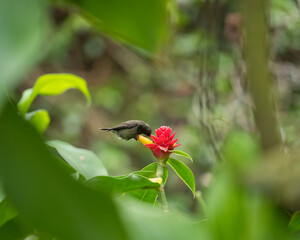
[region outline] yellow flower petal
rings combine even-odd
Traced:
[[[154,183],[158,183],[161,184],[162,182],[162,178],[149,178],[150,181]]]
[[[138,141],[139,141],[144,145],[154,143],[152,141],[145,137],[141,135],[138,135]]]

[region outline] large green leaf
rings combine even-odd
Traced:
[[[195,221],[195,219],[191,219],[186,215],[182,215],[177,212],[164,212],[158,207],[153,206],[139,202],[127,199],[121,202],[120,205],[120,212],[128,231],[131,240],[154,240],[152,239],[172,240],[176,239],[177,240],[211,240],[214,238],[208,238],[206,232],[208,225],[206,223]]]
[[[46,130],[49,125],[50,121],[50,117],[47,111],[45,110],[40,109],[29,113],[27,113],[25,115],[25,119],[31,123],[40,133],[42,133]]]
[[[241,176],[236,174],[229,170],[228,166],[222,166],[217,171],[212,185],[206,198],[207,208],[207,217],[211,227],[212,234],[215,234],[213,239],[220,240],[243,239],[254,239],[291,240],[295,239],[288,233],[287,222],[281,212],[276,205],[272,203],[272,199],[267,199],[258,191],[249,190],[246,186],[242,184],[243,180]]]
[[[25,1],[9,0],[1,0],[0,15],[0,50],[1,54],[0,61],[0,111],[7,95],[17,82],[23,78],[25,73],[34,65],[44,52],[41,47],[48,28],[47,19],[48,14],[46,12],[45,6],[46,1],[42,0],[29,0]]]
[[[36,229],[35,229],[26,221],[21,216],[17,216],[6,223],[0,228],[0,239],[7,240],[27,240],[27,238],[26,237],[34,233],[36,233]],[[45,239],[39,238],[39,240],[43,240]]]
[[[11,107],[7,107],[0,115],[0,130],[1,134],[0,143],[0,150],[1,154],[0,163],[0,178],[11,201],[21,215],[35,226],[39,230],[51,233],[60,239],[85,240],[112,239],[127,239],[126,235],[115,206],[111,198],[107,195],[98,191],[94,191],[83,186],[70,177],[67,171],[61,165],[58,159],[52,156],[38,133],[34,131],[33,127],[17,114]]]
[[[6,194],[3,188],[3,186],[1,182],[0,183],[0,201],[1,203],[2,199],[3,201],[6,196]]]
[[[291,230],[297,232],[295,231],[300,231],[300,211],[298,211],[294,213],[289,223],[289,227]]]
[[[130,174],[125,176],[119,177],[101,176],[95,177],[87,181],[86,184],[89,187],[95,190],[101,190],[109,192],[113,192],[124,193],[129,191],[133,191],[138,189],[159,188],[160,184],[151,181],[145,177],[134,174]]]
[[[50,146],[56,149],[57,151],[62,157],[67,162],[75,169],[87,179],[89,179],[98,176],[104,176],[108,175],[107,171],[102,162],[94,153],[90,151],[85,149],[77,148],[68,143],[62,141],[56,140],[52,140],[47,142],[49,146]]]
[[[148,178],[156,178],[157,164],[158,163],[151,163],[139,171],[133,172],[136,174],[147,177]],[[165,184],[167,180],[168,174],[168,168],[166,167],[164,168],[163,179],[163,184]]]
[[[85,80],[79,77],[72,74],[46,74],[39,77],[36,82],[33,88],[25,90],[18,104],[18,109],[23,116],[28,110],[34,99],[39,95],[57,95],[62,93],[69,89],[75,88],[79,90],[84,94],[90,104],[91,99],[89,91],[86,84]]]
[[[258,162],[253,160],[259,156],[256,141],[248,134],[244,132],[233,132],[228,138],[223,148],[226,164],[222,164],[215,169],[214,174],[214,180],[205,195],[205,213],[212,229],[211,230],[214,235],[214,239],[219,240],[242,239],[256,239],[289,240],[296,239],[287,231],[288,219],[278,207],[278,200],[264,194],[261,187],[257,188],[250,184],[249,175],[253,170],[253,166]]]
[[[89,0],[73,0],[73,2],[82,8],[87,14],[85,14],[92,22],[103,31],[116,38],[141,47],[147,50],[152,51],[156,50],[164,39],[167,27],[167,21],[166,12],[167,14],[166,0],[108,0],[110,1],[104,0],[97,1]]]
[[[157,190],[155,189],[141,189],[143,190],[138,190],[129,192],[128,195],[137,199],[143,202],[150,203],[150,204],[154,204],[156,201],[158,194]]]
[[[174,169],[174,170],[177,174],[189,188],[190,188],[194,195],[195,195],[195,180],[193,172],[183,163],[181,161],[171,158],[170,157],[167,163]]]
[[[8,198],[5,198],[0,204],[0,228],[1,228],[3,224],[15,217],[18,213],[17,212],[11,203]]]
[[[22,216],[19,215],[7,222],[0,228],[0,239],[11,240],[58,240],[54,236],[48,233],[37,231],[29,222],[25,220]]]
[[[157,190],[153,189],[143,189],[134,191],[128,193],[129,195],[144,202],[154,204],[157,198],[158,194]],[[139,171],[134,172],[134,174],[136,174],[147,177],[148,178],[156,178],[157,164],[158,163],[151,163]],[[165,184],[167,180],[168,174],[168,169],[166,166],[164,169],[163,180],[163,184]]]

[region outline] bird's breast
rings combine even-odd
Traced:
[[[117,132],[117,135],[123,139],[129,140],[130,139],[134,137],[137,133],[137,125],[136,127],[127,129],[123,129]]]

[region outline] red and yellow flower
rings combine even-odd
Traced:
[[[155,130],[157,136],[151,135],[151,137],[152,141],[147,138],[144,137],[139,135],[139,136],[138,140],[151,150],[155,157],[159,160],[167,160],[172,152],[172,150],[176,147],[180,146],[182,144],[176,144],[176,143],[178,139],[177,138],[173,140],[173,139],[175,135],[175,131],[172,135],[172,129],[166,126],[163,126]]]

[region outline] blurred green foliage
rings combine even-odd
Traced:
[[[243,18],[241,11],[243,4],[236,1],[182,0],[172,1],[122,0],[102,1],[44,1],[30,0],[23,3],[2,0],[0,11],[0,110],[0,239],[105,239],[281,239],[299,239],[299,191],[297,187],[299,161],[289,162],[290,158],[298,158],[294,151],[299,146],[300,74],[298,67],[300,58],[299,31],[300,18],[298,1],[271,0],[267,7],[269,26],[264,31],[270,34],[270,54],[273,102],[280,120],[280,132],[283,143],[279,150],[275,150],[270,160],[263,151],[254,118],[254,108],[249,92],[251,80],[247,79],[244,63],[245,49]],[[151,152],[136,141],[120,141],[112,134],[101,132],[99,128],[113,126],[129,119],[140,119],[150,124],[153,129],[166,125],[172,127],[182,145],[180,149],[192,155],[193,163],[186,159],[186,168],[173,162],[173,168],[185,181],[181,183],[173,171],[165,170],[164,180],[171,212],[163,214],[157,206],[157,185],[146,178],[155,177],[156,167]],[[41,76],[55,76],[49,81],[53,87],[46,86],[43,92],[35,91],[34,82]],[[68,90],[66,94],[57,95],[70,88],[79,88],[91,103],[90,108],[85,104],[79,91]],[[64,85],[64,79],[57,76],[71,76],[76,83]],[[191,188],[197,199],[193,197],[185,183]],[[18,116],[17,107],[25,118]],[[55,75],[51,73],[72,73]],[[185,156],[177,156],[181,161]]]
[[[28,110],[30,106],[34,100],[38,95],[58,95],[64,92],[69,89],[76,88],[82,92],[85,96],[90,104],[91,98],[86,83],[82,78],[75,76],[71,74],[47,74],[38,78],[33,88],[25,90],[18,104],[18,109],[23,116]]]
[[[300,212],[298,211],[294,213],[289,223],[289,227],[291,230],[296,232],[299,231],[300,227]]]
[[[0,45],[1,54],[0,63],[1,80],[0,95],[0,108],[2,107],[7,91],[10,91],[14,86],[23,76],[27,72],[29,68],[33,67],[37,60],[44,54],[40,49],[43,45],[48,27],[46,8],[46,1],[31,0],[25,3],[25,2],[2,0],[1,2],[0,19],[1,24],[0,27],[1,36]],[[27,12],[23,10],[27,8]]]
[[[152,51],[157,49],[164,37],[166,29],[166,1],[155,0],[149,1],[130,0],[125,2],[121,0],[107,1],[102,0],[97,2],[90,0],[80,1],[82,0],[74,0],[74,3],[84,10],[83,14],[88,18],[93,18],[90,20],[95,21],[95,25],[102,30],[115,37],[122,40],[144,48],[144,49]]]

